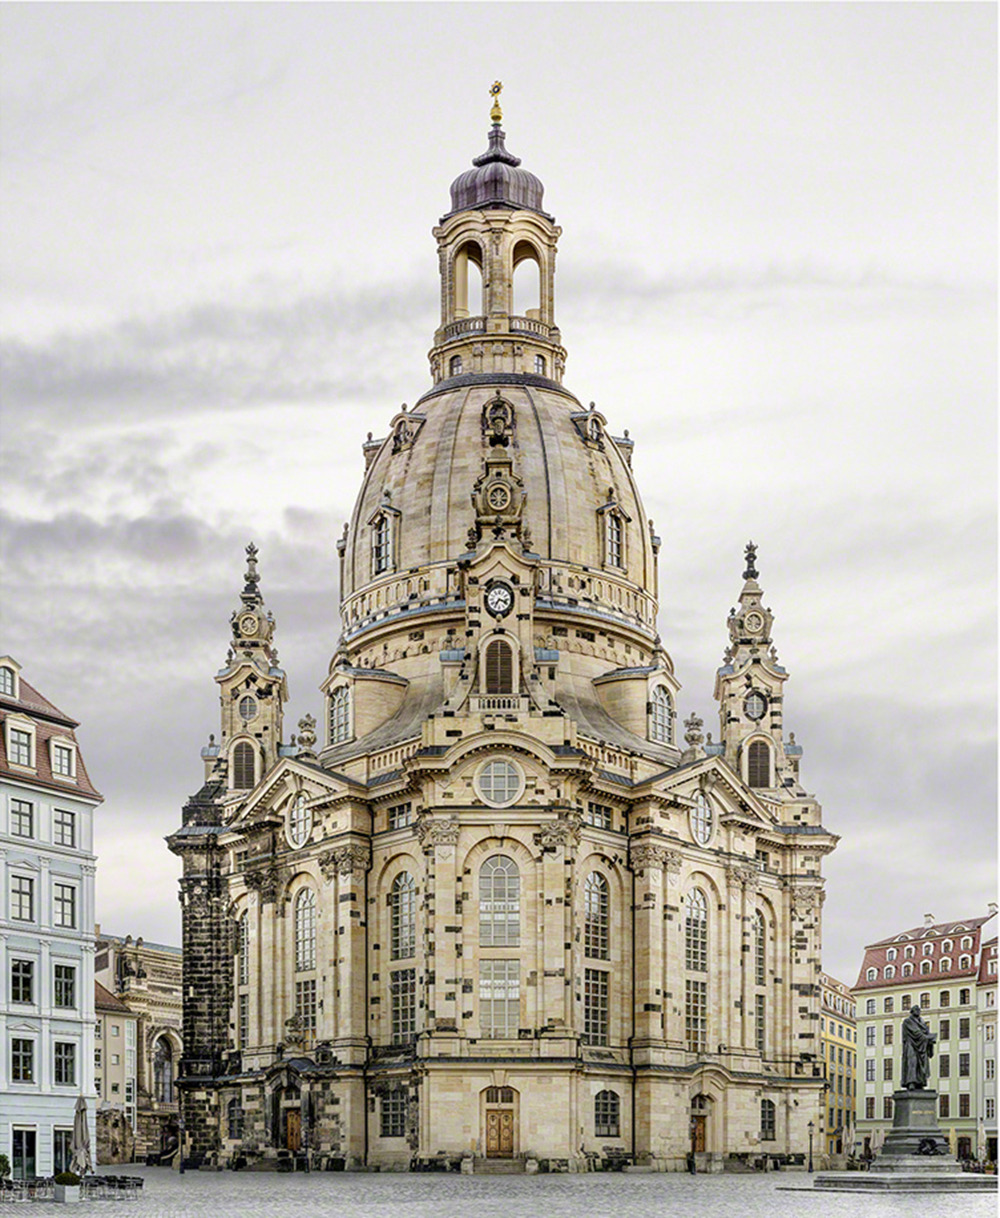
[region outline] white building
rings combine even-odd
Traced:
[[[24,680],[16,660],[0,656],[0,847],[3,853],[0,881],[0,938],[3,953],[0,987],[0,1151],[9,1157],[15,1177],[47,1176],[68,1166],[76,1099],[83,1094],[90,1110],[92,1147],[96,1145],[93,1123],[95,1110],[94,895],[93,811],[103,799],[90,782],[75,735],[77,724]]]

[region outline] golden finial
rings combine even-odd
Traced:
[[[495,125],[499,125],[502,121],[502,112],[499,99],[503,86],[501,81],[496,80],[490,88],[489,92],[493,99],[493,104],[490,113],[491,120]]]

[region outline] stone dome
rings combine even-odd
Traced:
[[[475,168],[465,171],[451,185],[451,214],[475,208],[506,206],[532,210],[544,214],[542,204],[544,187],[539,178],[528,171],[520,168],[521,160],[504,148],[505,133],[496,123],[489,132],[488,150],[473,160]]]

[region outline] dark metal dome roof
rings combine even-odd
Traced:
[[[451,214],[468,209],[502,206],[530,209],[544,214],[542,204],[544,187],[538,177],[528,171],[520,168],[520,159],[506,150],[504,143],[505,133],[496,122],[489,133],[489,146],[486,152],[473,160],[475,168],[465,171],[451,185]]]

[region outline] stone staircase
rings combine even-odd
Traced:
[[[473,1163],[473,1174],[486,1175],[518,1175],[525,1174],[525,1160],[517,1159],[493,1158],[475,1157]]]

